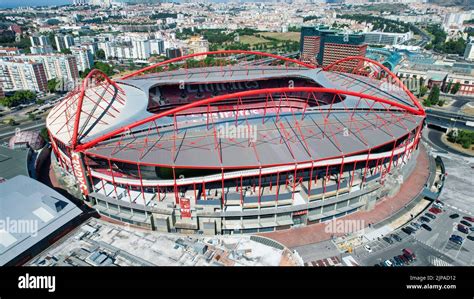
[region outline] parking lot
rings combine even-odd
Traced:
[[[371,252],[364,248],[364,245],[355,249],[352,255],[361,265],[372,266],[386,260],[402,254],[402,248],[409,248],[416,254],[417,258],[410,266],[424,266],[428,265],[441,266],[448,266],[452,265],[469,266],[474,265],[474,241],[466,239],[467,234],[458,231],[457,226],[462,219],[462,217],[467,215],[445,205],[443,212],[436,215],[436,219],[432,220],[427,224],[432,228],[432,232],[422,228],[409,235],[399,229],[394,232],[402,239],[400,242],[395,241],[391,244],[382,239],[376,240],[366,244],[370,247]],[[460,235],[464,240],[461,246],[449,240],[452,234]],[[460,215],[457,219],[452,219],[448,216],[455,213]],[[427,212],[424,212],[412,221],[420,223],[419,218]],[[474,236],[474,231],[468,234]]]

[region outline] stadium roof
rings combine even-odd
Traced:
[[[15,177],[0,184],[0,194],[2,194],[0,201],[0,266],[4,265],[8,263],[74,219],[83,212],[66,198],[54,190],[39,182],[25,176],[20,175]]]
[[[264,80],[274,78],[304,78],[314,81],[316,86],[359,92],[383,98],[411,107],[415,106],[409,96],[400,88],[395,85],[358,75],[347,73],[326,71],[319,69],[307,69],[299,67],[284,68],[276,66],[264,66],[240,67],[235,65],[231,68],[221,67],[214,67],[187,69],[181,69],[145,75],[124,80],[118,80],[115,88],[111,83],[107,88],[107,92],[103,92],[104,104],[109,106],[106,111],[97,108],[98,88],[93,87],[85,90],[86,98],[82,107],[83,113],[79,113],[79,133],[78,140],[83,144],[109,132],[154,115],[147,110],[149,98],[149,89],[155,86],[185,83],[186,84],[206,84],[215,82]],[[56,138],[68,145],[73,141],[74,123],[77,106],[69,103],[78,102],[79,91],[68,100],[55,107],[47,118],[47,126]],[[367,105],[358,98],[347,95],[344,101],[333,105],[333,109]],[[161,118],[156,120],[157,125],[163,125],[172,123],[171,118]],[[119,95],[120,100],[112,100],[111,94]],[[385,108],[377,102],[372,108]],[[68,118],[68,114],[74,116]]]
[[[0,146],[0,178],[10,179],[18,175],[23,175],[28,176],[27,165],[27,150],[13,150],[6,147]]]
[[[279,122],[275,118],[266,118],[264,125],[260,117],[253,118],[249,117],[249,124],[255,126],[256,134],[255,147],[249,145],[249,141],[252,137],[250,132],[242,138],[231,139],[218,137],[217,143],[212,128],[208,129],[205,121],[182,126],[175,137],[173,129],[161,130],[159,135],[150,137],[143,133],[118,140],[104,141],[92,148],[88,149],[86,153],[123,161],[139,161],[143,164],[164,165],[183,167],[219,168],[224,167],[254,167],[286,164],[292,161],[300,163],[315,160],[326,159],[343,154],[348,155],[391,142],[407,134],[418,126],[422,118],[421,116],[408,117],[401,113],[397,119],[387,112],[359,113],[354,114],[354,119],[350,122],[350,114],[340,111],[335,111],[330,114],[328,122],[324,122],[324,117],[318,112],[307,113],[296,127],[292,113],[281,116]],[[217,128],[225,126],[226,122],[232,126],[235,120],[232,118],[214,123]],[[383,121],[387,123],[382,127],[374,125]],[[246,127],[245,121],[240,121],[239,125]]]

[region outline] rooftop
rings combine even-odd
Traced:
[[[26,176],[21,175],[15,177],[0,184],[0,266],[7,264],[21,254],[26,251],[81,214],[81,210],[66,198],[54,190],[43,184]]]
[[[10,179],[18,175],[28,176],[27,165],[27,150],[13,150],[6,147],[0,146],[0,178]]]

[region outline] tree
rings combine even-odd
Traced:
[[[44,142],[48,142],[50,141],[49,136],[47,129],[48,128],[42,128],[40,131],[40,136],[46,141]]]
[[[461,85],[460,82],[456,82],[452,88],[451,90],[451,94],[456,94],[459,90]]]
[[[97,59],[105,60],[104,59],[106,58],[105,51],[103,49],[99,49],[95,54]]]
[[[433,87],[432,87],[429,95],[427,101],[433,105],[435,105],[437,104],[439,100],[440,90],[438,85],[434,84]]]
[[[58,83],[59,83],[56,78],[54,78],[47,81],[47,88],[49,93],[54,93],[56,90]]]
[[[422,97],[428,92],[428,88],[426,86],[422,85],[421,84],[419,92],[419,96]]]
[[[61,50],[61,53],[64,54],[72,54],[71,50],[66,48],[66,49]]]

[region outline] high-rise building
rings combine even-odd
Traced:
[[[70,35],[56,35],[55,37],[55,41],[57,49],[57,50],[61,52],[62,51],[69,48],[74,45],[74,40],[72,36]]]
[[[134,59],[144,59],[144,60],[149,58],[151,54],[150,41],[147,39],[143,39],[137,38],[132,40],[132,55]]]
[[[52,53],[53,49],[47,36],[39,35],[32,35],[34,36],[30,36],[30,40],[31,44],[30,51],[33,54],[45,54]]]
[[[48,37],[43,35],[32,35],[34,36],[30,36],[31,45],[32,47],[47,46],[51,46],[50,42]]]
[[[0,81],[5,91],[24,90],[31,90],[39,92],[45,92],[47,89],[47,79],[44,67],[42,63],[36,63],[29,61],[0,61]]]
[[[86,5],[88,4],[88,0],[73,0],[73,5],[77,6],[81,6]]]
[[[364,43],[364,36],[361,34],[350,34],[337,31],[325,26],[318,27],[302,27],[301,32],[300,52],[303,60],[311,61],[316,60],[319,65],[326,66],[340,59],[351,56],[365,56],[367,48],[367,44]],[[355,66],[356,61],[349,61],[343,66],[351,67]],[[312,57],[314,53],[315,58]]]
[[[469,39],[471,40],[467,43],[464,54],[464,58],[467,60],[474,60],[474,39]]]
[[[165,53],[164,46],[164,41],[161,39],[152,39],[154,40],[150,40],[150,48],[151,54],[159,55]]]
[[[79,71],[85,71],[86,69],[90,69],[93,67],[94,63],[94,59],[92,54],[89,48],[76,46],[74,46],[70,48],[72,55],[74,55],[76,59],[78,70]]]
[[[167,48],[166,51],[166,57],[170,59],[175,58],[182,56],[181,50],[178,48]]]
[[[52,55],[28,55],[21,58],[40,63],[44,65],[44,69],[46,74],[47,80],[56,79],[60,79],[66,82],[72,82],[79,78],[78,67],[77,61],[75,56],[73,55],[56,54]]]

